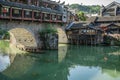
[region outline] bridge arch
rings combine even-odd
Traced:
[[[34,33],[31,33],[33,32],[24,28],[13,28],[8,31],[10,34],[10,43],[14,45],[19,48],[27,47],[32,48],[36,48],[37,47],[37,43],[35,38]]]

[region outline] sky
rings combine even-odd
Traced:
[[[82,3],[84,5],[105,5],[105,6],[114,1],[116,1],[120,3],[120,0],[60,0],[62,4],[63,1],[65,1],[65,4],[69,4],[67,3],[71,4],[75,3],[80,4]],[[52,0],[55,1],[60,1],[58,0]]]

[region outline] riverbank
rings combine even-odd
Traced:
[[[8,40],[0,40],[0,53],[9,54],[24,54],[29,52],[19,50],[19,49],[14,46],[10,44]]]

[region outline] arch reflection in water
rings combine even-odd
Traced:
[[[10,60],[9,55],[3,55],[1,52],[0,55],[0,72],[5,71],[3,70],[7,69],[8,66],[10,66]]]
[[[0,76],[7,76],[8,80],[48,80],[119,80],[120,78],[120,67],[119,69],[120,63],[120,55],[118,54],[120,51],[119,52],[119,47],[108,47],[82,46],[63,46],[59,48],[61,50],[55,51],[46,51],[42,53],[44,54],[17,54],[14,58],[14,59],[9,62],[13,62],[12,63],[6,70],[4,70]],[[117,56],[116,54],[117,52]],[[62,50],[64,51],[61,51]],[[9,56],[10,58],[10,55]]]
[[[68,49],[67,51],[68,48],[68,45],[64,44],[59,44],[58,51],[58,62],[62,62],[65,58],[67,54]]]

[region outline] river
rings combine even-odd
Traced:
[[[35,53],[19,54],[5,54],[4,52],[0,52],[0,80],[120,80],[120,47],[114,46],[85,46],[67,45],[61,45],[60,44],[58,52],[57,50],[43,51],[39,53]]]

